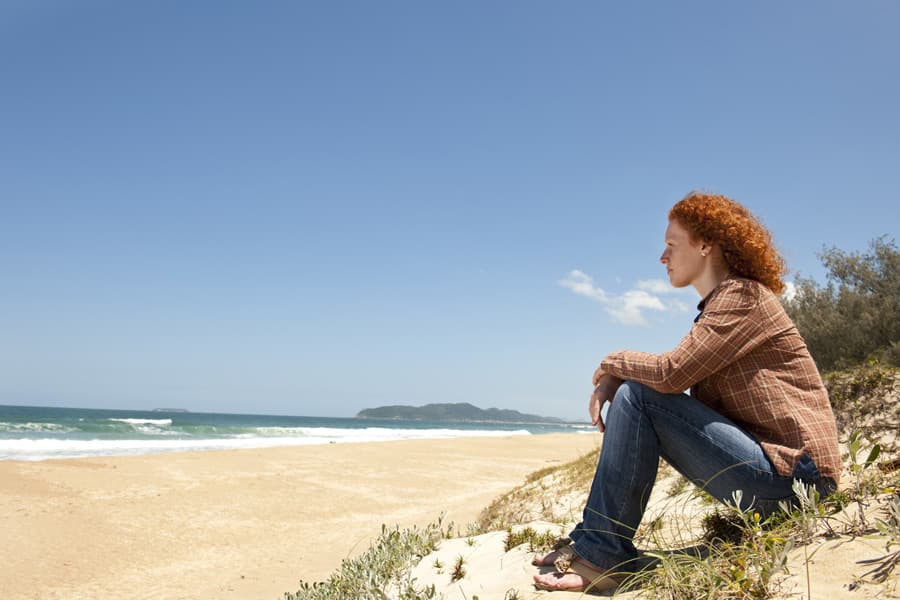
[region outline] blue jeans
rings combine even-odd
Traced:
[[[661,457],[689,480],[719,500],[732,503],[734,490],[743,490],[742,509],[752,507],[765,516],[778,508],[779,501],[796,502],[792,487],[794,478],[815,484],[823,494],[827,494],[831,480],[821,478],[812,459],[805,454],[790,477],[779,475],[754,437],[700,401],[685,394],[664,394],[638,383],[626,381],[618,389],[607,413],[600,457],[582,520],[570,534],[576,554],[598,567],[626,571],[636,569],[638,554],[632,540],[646,508]]]

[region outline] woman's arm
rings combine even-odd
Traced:
[[[626,350],[612,353],[603,360],[598,370],[624,380],[637,381],[664,393],[677,393],[683,391],[741,357],[762,343],[771,332],[766,331],[767,317],[761,309],[759,284],[748,280],[727,280],[710,299],[700,318],[685,338],[671,351],[659,355]]]

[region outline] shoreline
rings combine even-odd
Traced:
[[[112,456],[136,456],[156,453],[230,450],[340,443],[374,442],[410,439],[444,439],[448,438],[582,432],[587,425],[573,425],[431,420],[367,419],[363,418],[244,415],[217,413],[190,413],[184,414],[112,409],[21,407],[0,405],[0,460],[39,460]]]
[[[562,433],[535,435],[389,441],[125,456],[0,462],[0,519],[4,532],[0,584],[8,598],[78,598],[122,596],[276,598],[296,588],[299,580],[319,581],[331,574],[345,557],[364,551],[383,525],[424,526],[445,513],[444,526],[451,522],[464,529],[495,497],[520,484],[532,471],[571,460],[599,446],[600,434]]]

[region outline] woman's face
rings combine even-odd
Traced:
[[[660,258],[661,263],[666,265],[670,282],[674,287],[679,288],[690,285],[696,281],[702,273],[706,262],[701,252],[703,245],[701,241],[692,240],[688,230],[674,220],[670,220],[665,235],[665,249]]]

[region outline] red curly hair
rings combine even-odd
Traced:
[[[760,282],[777,294],[781,293],[785,287],[782,277],[786,272],[785,262],[774,247],[771,234],[750,211],[737,202],[722,195],[692,192],[673,206],[669,213],[669,219],[674,220],[687,229],[695,240],[701,240],[717,245],[722,249],[725,261],[733,274]]]

